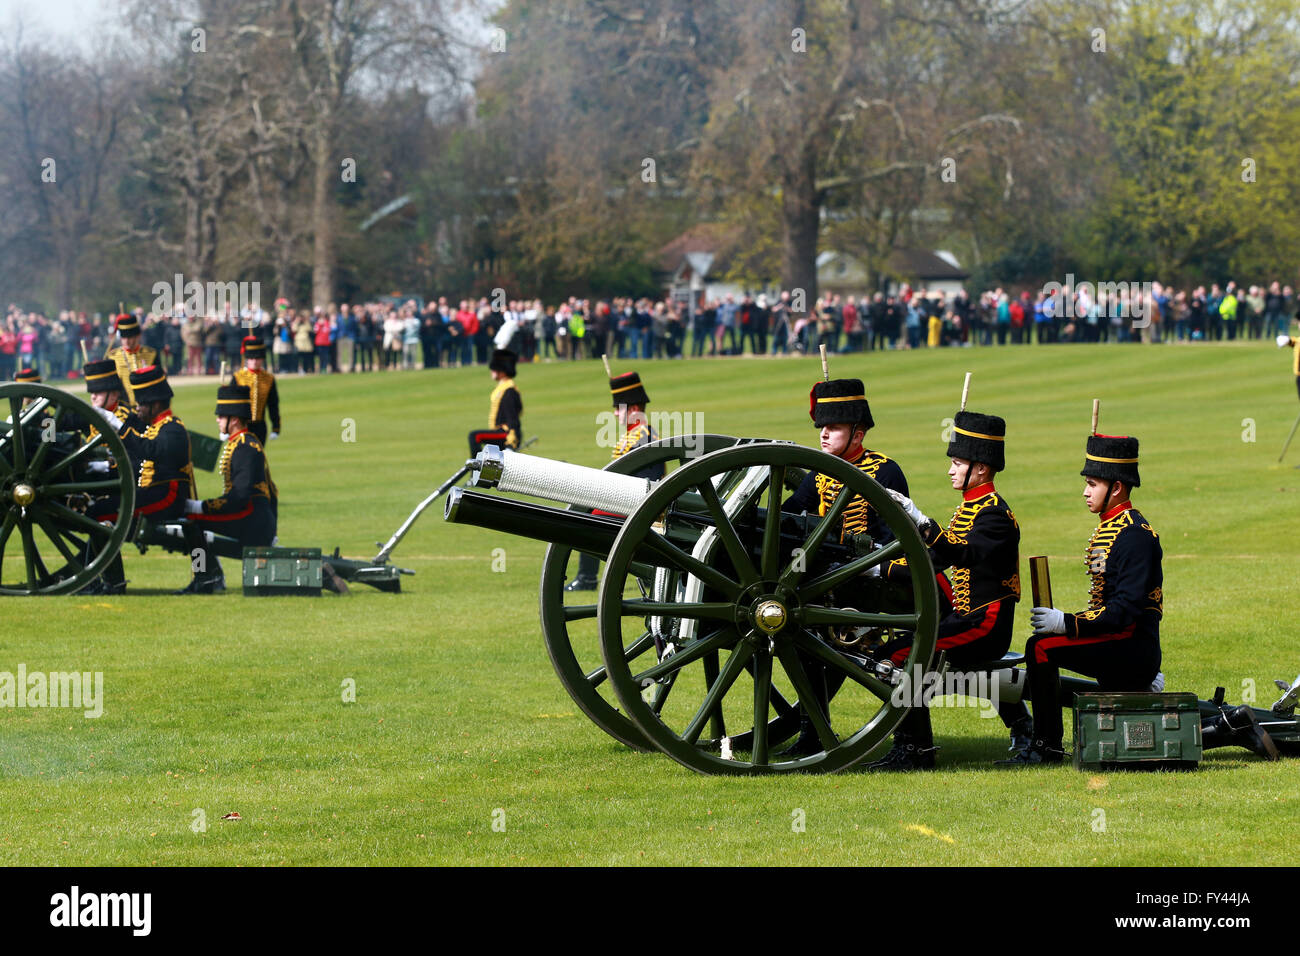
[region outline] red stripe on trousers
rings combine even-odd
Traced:
[[[1043,664],[1047,663],[1046,651],[1065,646],[1083,646],[1124,639],[1131,637],[1135,633],[1136,623],[1119,632],[1086,638],[1070,638],[1065,635],[1055,635],[1039,639],[1035,642],[1034,660],[1036,664]]]
[[[964,645],[972,642],[989,634],[995,625],[1002,601],[998,601],[988,605],[983,619],[978,626],[938,640],[936,647],[936,651]],[[911,650],[910,645],[894,653],[889,660],[896,665],[900,665],[905,661]]]
[[[168,484],[169,489],[166,497],[153,504],[140,507],[135,510],[136,515],[150,514],[166,508],[175,502],[177,495],[177,491],[179,482],[171,480]]]
[[[253,506],[251,502],[242,510],[236,513],[226,514],[214,514],[204,513],[189,515],[190,520],[209,522],[231,521],[241,519],[247,517],[253,513]]]

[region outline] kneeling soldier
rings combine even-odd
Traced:
[[[249,427],[252,412],[249,387],[238,385],[219,387],[215,415],[224,443],[218,464],[224,487],[221,496],[200,501],[189,498],[184,504],[191,526],[235,538],[242,545],[248,547],[269,547],[276,537],[276,489],[272,481],[263,447]],[[197,594],[225,590],[224,577],[218,557],[208,553],[205,539],[194,536],[204,558],[201,569],[196,569],[191,584],[178,593]]]
[[[1087,439],[1083,494],[1090,512],[1102,516],[1086,547],[1084,562],[1092,579],[1088,609],[1077,613],[1065,613],[1054,608],[1034,607],[1031,618],[1034,630],[1026,648],[1027,682],[1036,723],[1032,747],[999,765],[1014,766],[1060,763],[1064,760],[1062,706],[1059,673],[1061,667],[1097,679],[1102,692],[1143,692],[1151,689],[1160,667],[1159,625],[1162,615],[1162,550],[1157,534],[1130,502],[1130,490],[1139,485],[1137,438],[1093,434]]]
[[[498,349],[493,354],[488,366],[492,379],[496,384],[490,396],[489,428],[474,430],[469,433],[470,456],[477,455],[482,448],[489,444],[516,450],[520,447],[522,439],[522,400],[513,380],[516,373],[516,355],[508,350]]]
[[[179,518],[185,513],[185,500],[195,494],[189,435],[182,421],[169,408],[173,393],[162,368],[147,365],[130,373],[130,390],[135,397],[136,409],[121,419],[109,408],[95,407],[106,426],[117,431],[137,472],[135,517],[145,516],[154,523]],[[95,502],[86,510],[89,516],[100,521],[115,521],[120,499],[114,495]],[[104,586],[117,594],[125,588],[120,553],[104,574]]]
[[[1019,527],[1011,508],[994,487],[994,475],[1005,468],[1005,422],[1001,417],[958,410],[947,452],[951,462],[948,473],[953,489],[959,492],[963,500],[946,528],[926,517],[908,497],[893,493],[926,540],[940,588],[940,617],[936,648],[955,669],[1000,659],[1010,647],[1015,606],[1020,596],[1018,569]],[[871,770],[908,770],[933,768],[935,751],[928,706],[912,706],[895,736],[893,748],[886,757],[867,766]],[[1028,747],[1033,723],[1023,703],[998,707],[1004,723],[1011,729],[1013,747]],[[905,636],[883,645],[877,656],[899,667],[910,654],[913,637]],[[911,580],[905,558],[890,563],[888,575],[896,580]]]
[[[815,383],[809,394],[811,422],[818,428],[821,450],[857,467],[887,489],[906,495],[908,489],[907,481],[898,463],[881,453],[864,448],[865,436],[874,424],[862,379],[837,379]],[[781,507],[784,512],[827,514],[843,488],[843,483],[824,474],[810,472]],[[867,533],[877,545],[893,540],[895,535],[865,499],[856,495],[844,511],[836,539],[842,543],[855,535]],[[804,659],[804,664],[824,709],[844,680],[838,671],[828,674],[824,666],[810,659]],[[801,706],[800,733],[794,744],[784,751],[784,755],[799,756],[820,752],[823,748],[812,723]]]

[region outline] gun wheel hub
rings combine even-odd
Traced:
[[[12,498],[17,505],[24,507],[30,506],[36,500],[36,490],[29,484],[22,482],[14,486],[12,493]]]
[[[779,632],[785,625],[788,619],[787,609],[777,600],[766,600],[759,603],[753,614],[754,622],[760,630],[769,635]]]

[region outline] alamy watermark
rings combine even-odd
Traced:
[[[1131,320],[1131,328],[1136,330],[1150,327],[1154,305],[1153,282],[1102,282],[1076,281],[1074,274],[1068,272],[1063,283],[1053,281],[1043,285],[1042,292],[1050,303],[1053,317],[1085,320],[1127,318]]]
[[[598,428],[596,439],[598,447],[617,448],[632,427],[643,424],[647,425],[654,431],[656,439],[679,438],[687,456],[692,458],[703,454],[704,416],[702,412],[658,411],[642,411],[629,409],[625,414],[626,423],[620,423],[620,415],[615,411],[604,411],[597,414],[595,421]]]
[[[183,274],[177,273],[170,284],[165,281],[155,282],[150,290],[155,296],[150,309],[156,315],[169,315],[182,309],[189,315],[223,315],[228,309],[236,314],[259,311],[261,296],[260,282],[209,282],[205,284],[195,280],[185,281]]]
[[[892,691],[891,702],[899,707],[943,706],[941,699],[950,696],[956,697],[955,707],[973,706],[979,709],[981,718],[991,718],[997,716],[1000,699],[1000,684],[996,673],[947,671],[941,674],[936,671],[926,672],[919,680],[913,681],[911,673],[904,671],[899,682]],[[974,704],[965,703],[968,700],[976,700]]]
[[[85,718],[94,719],[103,715],[103,672],[28,672],[25,664],[20,663],[16,672],[0,671],[0,708],[64,708],[83,709]]]

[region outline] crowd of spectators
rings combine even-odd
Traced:
[[[1233,282],[1178,290],[1156,283],[1097,294],[1083,283],[1077,289],[1024,291],[988,290],[976,296],[904,287],[896,294],[824,295],[807,311],[796,311],[791,293],[723,296],[690,309],[684,302],[625,297],[592,300],[573,297],[553,307],[534,301],[449,300],[392,300],[297,310],[279,299],[271,313],[258,308],[219,316],[134,314],[141,320],[143,344],[156,350],[170,374],[212,375],[239,365],[241,340],[250,333],[265,340],[277,374],[309,374],[485,365],[494,347],[510,347],[523,361],[595,358],[680,358],[718,355],[812,353],[823,343],[833,352],[1071,342],[1181,342],[1271,338],[1287,332],[1297,305],[1292,287],[1275,282],[1241,288]],[[0,325],[0,381],[10,380],[19,367],[35,367],[46,380],[75,376],[81,365],[81,342],[93,358],[114,345],[113,315],[61,312],[54,318],[10,305]]]

